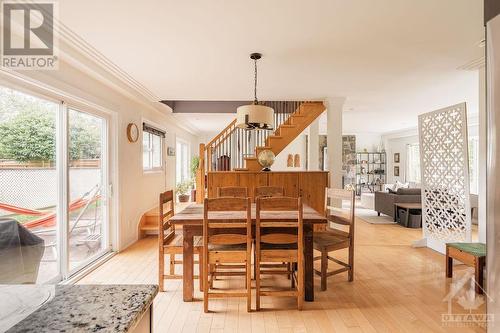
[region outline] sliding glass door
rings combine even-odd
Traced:
[[[109,220],[107,193],[109,182],[108,158],[109,146],[108,134],[109,120],[108,115],[90,110],[78,109],[64,102],[24,93],[0,86],[0,241],[6,244],[0,244],[0,283],[39,283],[59,281],[68,277],[109,250]]]
[[[69,183],[69,190],[68,221],[67,228],[69,243],[69,269],[70,273],[80,268],[107,249],[107,203],[105,199],[105,195],[108,182],[107,177],[107,120],[102,116],[91,114],[68,108],[68,115],[69,171],[68,175]]]

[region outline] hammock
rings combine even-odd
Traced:
[[[22,215],[37,216],[42,216],[39,218],[22,224],[25,228],[31,229],[39,227],[50,227],[55,226],[56,222],[56,211],[44,211],[28,209],[28,208],[19,207],[0,202],[0,210],[4,210]],[[69,212],[72,212],[88,205],[97,201],[101,196],[96,194],[99,192],[99,188],[96,186],[86,193],[81,197],[69,203]],[[96,189],[97,187],[97,191],[95,191],[93,196],[89,199],[83,199],[86,197],[93,191]]]

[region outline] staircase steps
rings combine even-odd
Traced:
[[[307,102],[300,105],[297,110],[289,116],[287,120],[276,129],[274,133],[267,137],[265,141],[265,146],[257,147],[255,149],[255,156],[257,156],[263,150],[267,149],[272,151],[276,156],[290,143],[308,127],[325,109],[323,103],[319,102]],[[255,157],[246,157],[245,159],[245,167],[250,171],[257,171],[262,168]]]

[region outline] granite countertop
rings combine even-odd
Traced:
[[[53,286],[36,285],[0,286],[0,299],[11,299],[10,305],[4,305],[4,310],[11,309],[11,315],[3,318],[0,314],[0,331],[7,329],[7,332],[34,332],[38,333],[47,332],[126,332],[135,326],[152,303],[154,298],[158,292],[158,286],[154,285],[57,285]],[[7,321],[15,316],[19,316],[19,322],[8,325]],[[7,327],[2,327],[2,318],[4,323]],[[21,314],[25,312],[25,317]]]

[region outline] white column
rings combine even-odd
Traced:
[[[479,160],[478,181],[478,241],[486,244],[486,221],[487,211],[486,207],[487,199],[486,195],[487,189],[486,175],[487,171],[487,124],[486,117],[487,119],[486,96],[486,74],[485,67],[479,68],[479,145],[478,160]]]
[[[319,170],[319,117],[313,121],[309,127],[308,146],[308,170],[315,171]]]
[[[330,187],[335,188],[342,188],[342,112],[345,101],[345,97],[340,97],[338,98],[331,98],[327,99],[326,108],[327,106],[327,136],[328,158],[328,167],[330,174]]]

